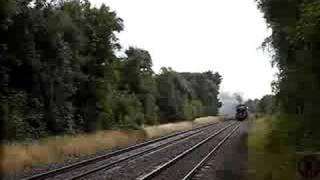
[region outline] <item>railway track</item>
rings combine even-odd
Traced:
[[[50,171],[24,178],[26,180],[31,180],[54,179],[79,179],[87,176],[101,170],[105,170],[114,166],[122,162],[127,161],[140,156],[144,154],[149,153],[155,151],[160,148],[164,148],[171,145],[179,143],[180,141],[184,141],[188,139],[198,135],[211,128],[217,127],[221,126],[222,122],[217,124],[212,124],[199,127],[193,129],[171,134],[166,136],[155,139],[142,143],[112,152],[104,155],[99,156],[83,161],[56,169]],[[226,129],[234,123],[229,123],[222,128]]]
[[[223,129],[211,135],[205,139],[190,148],[177,156],[169,161],[157,167],[157,168],[141,177],[137,178],[137,180],[141,180],[160,179],[168,179],[168,176],[162,176],[162,173],[170,168],[171,171],[177,169],[172,167],[174,166],[175,164],[186,156],[190,155],[190,154],[215,137],[224,131],[226,129]],[[186,180],[190,180],[196,173],[206,162],[226,141],[239,127],[241,125],[237,125],[229,132],[215,145],[213,147],[203,158],[199,160],[193,168],[184,172],[181,174],[185,174],[180,178],[179,179]],[[171,176],[170,179],[177,179],[179,178],[174,178]],[[166,175],[171,174],[167,172]],[[191,161],[188,162],[192,163]]]

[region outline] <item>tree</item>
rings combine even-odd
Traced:
[[[255,100],[250,99],[248,100],[244,103],[248,108],[248,110],[252,113],[257,113],[258,111],[259,99],[253,99]]]
[[[213,73],[210,71],[206,71],[208,72],[200,73],[181,73],[182,76],[188,81],[189,81],[193,90],[193,98],[199,100],[203,106],[202,108],[203,108],[199,116],[204,115],[209,115],[213,116],[218,114],[218,110],[221,106],[221,103],[218,98],[219,92],[220,82],[221,84],[222,79],[219,73]]]
[[[272,34],[268,37],[262,45],[266,49],[272,53],[273,60],[272,64],[279,68],[278,80],[273,83],[276,94],[275,98],[280,108],[280,113],[293,121],[297,121],[297,127],[296,134],[296,144],[304,144],[304,147],[308,147],[305,142],[310,142],[312,147],[316,141],[304,140],[306,133],[310,135],[309,139],[319,139],[320,135],[315,127],[319,127],[319,121],[315,120],[320,116],[319,106],[320,108],[320,85],[319,81],[320,77],[320,66],[318,60],[320,56],[320,28],[320,24],[319,20],[320,14],[319,8],[320,2],[313,0],[285,0],[281,1],[277,0],[257,0],[258,6],[263,13],[267,23],[272,30]]]
[[[266,95],[264,96],[260,99],[260,100],[258,104],[258,111],[265,114],[271,114],[275,112],[274,109],[274,104],[273,95]]]
[[[104,5],[99,8],[91,8],[88,1],[53,1],[49,2],[40,0],[34,2],[34,6],[30,6],[31,1],[17,1],[9,0],[1,3],[3,10],[1,15],[1,37],[7,37],[1,40],[1,79],[1,84],[6,87],[6,92],[3,96],[1,103],[8,113],[5,127],[17,128],[25,132],[13,133],[12,138],[19,138],[34,137],[34,132],[41,131],[40,135],[51,134],[74,133],[82,128],[85,130],[94,130],[99,116],[104,110],[100,108],[104,101],[107,93],[106,88],[114,78],[109,73],[113,62],[116,58],[113,51],[117,45],[114,32],[122,30],[122,21]]]
[[[152,69],[152,58],[148,51],[138,48],[129,47],[125,57],[117,57],[114,53],[122,49],[115,34],[123,30],[123,23],[121,18],[107,6],[103,4],[99,7],[92,7],[88,0],[20,0],[0,1],[0,116],[5,128],[1,130],[7,140],[34,139],[49,135],[70,134],[85,132],[92,132],[103,129],[125,128],[136,129],[141,127],[145,124],[182,120],[189,120],[195,117],[210,115],[215,115],[220,104],[218,98],[221,76],[217,73],[210,72],[185,74],[176,72],[169,68],[163,68],[160,74],[155,74]]]
[[[143,106],[144,115],[147,124],[152,124],[157,123],[158,115],[158,108],[156,104],[157,88],[156,81],[154,77],[155,75],[152,69],[152,60],[150,55],[148,51],[136,48],[130,47],[126,52],[127,57],[124,62],[123,77],[123,82],[122,84],[124,89],[132,93],[135,93],[138,97]]]
[[[163,122],[188,118],[191,117],[185,117],[186,114],[183,111],[185,103],[187,103],[192,92],[190,86],[186,80],[176,72],[169,68],[162,68],[161,73],[157,76],[157,80],[159,95],[158,101],[157,103],[159,107],[160,111],[160,117]]]

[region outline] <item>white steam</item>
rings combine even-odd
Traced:
[[[225,116],[225,118],[233,118],[235,117],[236,107],[239,103],[243,103],[238,101],[240,100],[240,97],[242,100],[240,101],[244,101],[243,100],[242,95],[241,93],[237,93],[231,94],[227,92],[223,92],[221,93],[220,94],[220,101],[222,102],[222,106],[219,110],[219,114],[223,116]]]

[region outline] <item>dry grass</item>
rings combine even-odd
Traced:
[[[86,135],[52,137],[44,139],[37,143],[23,145],[21,144],[10,144],[2,145],[3,155],[1,159],[1,169],[4,173],[9,174],[15,173],[22,170],[28,170],[34,166],[37,166],[47,164],[51,162],[61,162],[68,158],[77,157],[84,155],[93,154],[100,150],[107,149],[124,146],[130,143],[133,143],[146,138],[143,131],[128,131],[124,132],[114,131],[105,131],[103,132],[98,132],[94,134]]]
[[[191,129],[195,126],[199,125],[203,125],[211,123],[215,123],[219,122],[223,120],[223,117],[217,116],[210,116],[208,117],[204,117],[198,118],[193,121],[184,122],[172,123],[165,124],[161,125],[153,126],[149,126],[145,128],[144,129],[148,138],[152,138],[161,136],[167,134],[179,131]]]
[[[222,116],[207,116],[209,117],[204,117],[198,118],[193,121],[195,124],[204,124],[215,123],[220,122],[224,120],[224,117]]]
[[[44,165],[53,162],[61,162],[69,158],[82,156],[83,155],[93,154],[101,150],[126,146],[126,145],[151,138],[157,137],[174,132],[190,129],[196,125],[219,122],[222,118],[214,117],[198,118],[193,122],[184,122],[164,124],[163,125],[146,127],[142,130],[128,131],[101,131],[93,134],[72,136],[61,136],[42,139],[37,143],[29,144],[22,144],[16,143],[1,145],[3,152],[2,154],[0,168],[6,174],[11,174],[22,170],[27,171],[35,166]]]
[[[184,130],[190,129],[193,127],[193,123],[191,122],[180,122],[178,123],[171,123],[155,126],[151,126],[144,128],[145,131],[148,138],[152,138],[157,137],[174,132]]]

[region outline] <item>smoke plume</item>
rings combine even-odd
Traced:
[[[219,114],[225,116],[225,118],[234,118],[235,116],[236,107],[238,104],[243,102],[242,94],[241,93],[237,93],[231,94],[227,92],[223,92],[221,93],[220,94],[220,101],[222,102],[222,106],[219,110]]]

